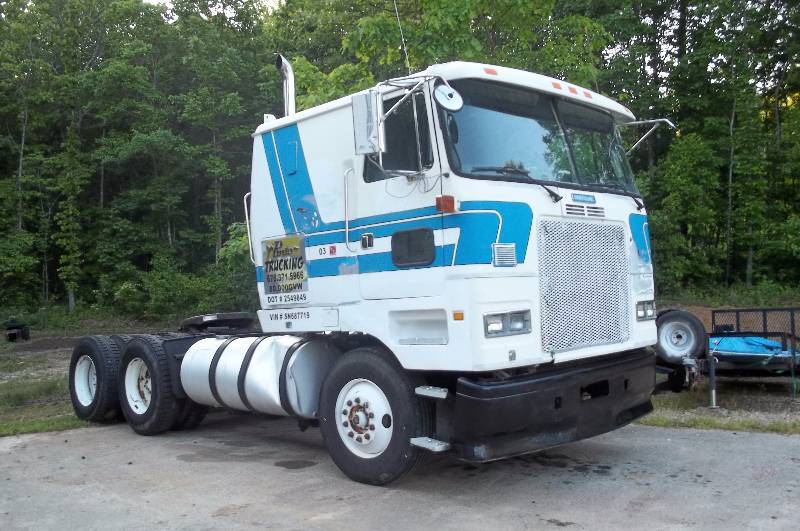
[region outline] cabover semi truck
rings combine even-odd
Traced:
[[[260,304],[256,322],[245,314],[201,316],[188,320],[179,334],[85,337],[74,350],[70,371],[72,402],[79,418],[100,421],[122,415],[135,432],[146,435],[198,426],[209,407],[294,417],[302,428],[318,426],[334,462],[350,479],[371,484],[387,484],[409,471],[426,452],[448,452],[466,461],[485,462],[548,448],[619,428],[651,411],[656,336],[653,275],[647,217],[620,139],[619,126],[636,122],[629,109],[594,91],[545,76],[504,67],[464,62],[445,63],[300,112],[295,112],[293,75],[290,63],[279,55],[276,62],[284,77],[284,117],[266,116],[253,134],[251,190],[243,200]]]

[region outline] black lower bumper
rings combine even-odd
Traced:
[[[464,460],[483,462],[531,452],[590,437],[621,427],[653,410],[650,398],[655,382],[655,355],[643,349],[600,358],[593,361],[510,379],[496,380],[481,380],[462,377],[458,379],[453,414],[453,446]]]

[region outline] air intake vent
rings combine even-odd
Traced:
[[[583,205],[571,204],[566,204],[565,209],[567,215],[584,216],[586,215],[585,208]]]
[[[599,218],[605,217],[604,208],[599,206],[587,206],[575,204],[566,204],[565,208],[565,212],[567,215],[578,216],[585,216]]]
[[[514,267],[517,265],[516,252],[516,247],[514,243],[492,243],[493,266],[498,267]]]
[[[605,217],[604,208],[597,206],[586,206],[586,212],[589,217],[599,217],[597,218]]]

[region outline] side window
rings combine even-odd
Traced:
[[[387,170],[399,170],[413,172],[429,168],[433,165],[433,160],[428,118],[428,111],[423,94],[417,93],[413,97],[416,103],[416,111],[418,126],[417,131],[414,116],[414,102],[410,96],[385,122],[386,145],[387,149],[382,156],[383,168]],[[385,179],[393,176],[382,171],[378,164],[378,158],[374,155],[372,161],[368,155],[365,161],[364,181],[373,182]],[[401,97],[384,100],[384,109],[388,110],[399,101]],[[421,166],[418,158],[417,137],[419,138]]]
[[[393,264],[400,267],[427,266],[435,260],[435,245],[433,231],[427,228],[422,228],[395,232],[392,236],[391,241],[391,251]]]

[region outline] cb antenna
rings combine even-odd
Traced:
[[[405,59],[405,65],[407,69],[409,75],[412,73],[409,61],[407,49],[402,27],[399,13],[396,0],[393,0],[394,8],[399,29],[401,38],[401,41]]]

